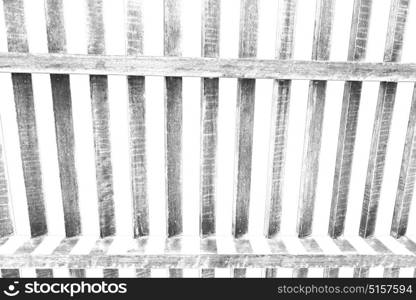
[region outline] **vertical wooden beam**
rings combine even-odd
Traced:
[[[236,133],[235,160],[234,183],[235,181],[234,192],[232,230],[234,238],[242,238],[248,231],[251,176],[252,150],[253,136],[254,114],[255,84],[255,79],[238,79],[237,88]],[[241,0],[240,5],[239,58],[256,57],[257,53],[258,10],[258,5],[257,0]],[[246,270],[239,268],[233,270],[233,277],[245,277]]]
[[[379,90],[378,99],[374,124],[367,173],[359,234],[363,238],[371,237],[374,234],[376,222],[378,205],[382,184],[387,147],[394,104],[397,86],[397,82],[381,82]],[[409,0],[392,0],[391,5],[385,48],[384,59],[385,62],[398,62],[401,56],[403,39],[407,15],[409,4]]]
[[[64,213],[66,237],[72,237],[81,234],[81,224],[79,207],[77,178],[76,171],[74,153],[74,135],[72,111],[72,105],[69,74],[52,74],[50,75],[55,123],[56,138],[62,198]],[[62,0],[46,0],[45,7],[46,11],[47,31],[48,49],[50,53],[66,53],[66,42]]]
[[[276,235],[280,230],[282,207],[282,195],[286,150],[289,109],[289,105],[291,88],[291,80],[274,80],[273,87],[271,121],[272,119],[269,166],[270,167],[268,180],[265,225],[265,236],[270,238]],[[296,8],[297,10],[297,0],[280,0],[278,8],[278,20],[276,42],[276,59],[283,60],[288,59],[292,59],[293,54]]]
[[[346,214],[349,188],[354,150],[356,132],[361,95],[362,82],[352,81],[345,82],[338,142],[332,197],[329,226],[328,231],[329,236],[333,238],[337,238],[343,234]],[[348,61],[361,61],[365,59],[370,17],[371,13],[372,0],[355,0],[354,3],[349,45],[348,56]]]
[[[290,95],[291,91],[291,80],[274,80],[273,84],[272,105],[270,150],[267,193],[265,213],[265,222],[264,233],[266,237],[271,238],[275,236],[279,233],[281,220],[282,208],[282,196],[286,151],[288,123]],[[278,16],[276,42],[276,59],[282,60],[287,59],[292,59],[293,55],[295,24],[297,4],[297,0],[279,0],[278,7]],[[265,269],[265,277],[276,277],[277,269]]]
[[[233,219],[232,228],[234,237],[238,238],[246,234],[248,230],[249,204],[250,195],[251,177],[252,146],[253,138],[254,107],[255,89],[255,79],[238,79],[237,94],[236,138],[235,161],[235,190],[233,206]],[[239,58],[255,57],[257,53],[258,6],[256,0],[241,0],[240,11]]]
[[[99,210],[100,236],[103,238],[109,236],[114,235],[116,230],[115,225],[113,190],[113,179],[111,157],[111,149],[109,123],[108,84],[107,76],[103,75],[90,75],[90,88],[92,111],[96,171],[97,189]],[[88,54],[105,54],[105,49],[103,15],[103,5],[102,0],[88,0]]]
[[[215,204],[216,182],[216,166],[217,144],[217,127],[218,105],[218,94],[219,78],[201,78],[201,138],[200,197],[200,232],[201,236],[207,236],[215,234]],[[201,48],[203,57],[211,57],[215,58],[219,56],[220,20],[220,0],[204,0],[202,6],[202,35]]]
[[[416,175],[416,85],[415,85],[412,98],[408,124],[404,147],[399,179],[391,228],[391,235],[397,239],[406,234],[409,216],[410,208],[413,197]]]
[[[167,231],[169,238],[181,234],[183,230],[182,221],[182,77],[165,77],[165,147],[166,181],[167,215]],[[181,37],[182,33],[180,20],[181,4],[181,0],[164,0],[164,56],[181,56]]]
[[[172,278],[183,278],[183,269],[182,269],[173,268],[169,269],[169,277]]]
[[[309,88],[304,141],[300,188],[300,193],[298,213],[297,228],[298,235],[302,238],[310,235],[312,231],[312,225],[314,209],[315,197],[319,166],[319,156],[321,143],[323,116],[324,118],[324,109],[326,90],[326,81],[310,81]],[[312,56],[312,60],[329,60],[331,36],[335,0],[317,0],[316,5],[316,9]]]
[[[103,277],[106,278],[118,278],[119,276],[119,270],[117,269],[104,269],[103,272]]]
[[[37,269],[35,270],[36,274],[36,277],[39,278],[53,278],[53,270],[51,269]]]
[[[217,164],[216,160],[217,154],[217,131],[219,78],[201,78],[201,141],[200,174],[200,234],[201,238],[212,236],[216,231],[215,212]],[[204,0],[202,4],[201,29],[202,34],[201,41],[201,55],[204,57],[210,57],[214,58],[219,57],[220,25],[220,0]],[[207,278],[215,277],[215,269],[201,269],[201,277]]]
[[[4,278],[20,278],[20,273],[19,269],[1,269],[1,277]]]
[[[33,94],[31,74],[21,73],[12,73],[12,81],[15,101],[22,165],[28,206],[31,235],[33,237],[41,236],[47,233],[47,228],[46,217],[42,184],[42,175],[40,162],[36,122]],[[26,28],[24,18],[24,8],[22,0],[3,0],[6,25],[7,30],[8,52],[22,52],[26,53],[29,51]]]
[[[127,76],[129,103],[129,135],[131,179],[131,183],[133,203],[133,225],[134,237],[139,237],[149,235],[147,188],[146,157],[145,113],[145,77],[141,76]],[[143,54],[143,34],[142,11],[142,0],[127,0],[127,7],[126,25],[127,31],[127,55],[135,56]]]
[[[134,271],[136,271],[135,273],[137,278],[150,278],[151,276],[151,269],[137,269]]]
[[[344,230],[352,165],[360,102],[361,98],[362,82],[354,81],[347,81],[344,86],[344,90],[338,141],[332,196],[328,233],[331,238],[338,238],[343,234]],[[348,54],[347,61],[361,61],[365,59],[370,20],[371,12],[372,0],[355,0],[353,8]],[[327,268],[323,271],[326,277],[338,277],[339,272],[339,268]]]
[[[86,277],[86,273],[85,269],[69,269],[69,274],[71,278],[84,278]]]
[[[128,76],[127,78],[129,101],[129,136],[130,156],[131,184],[133,203],[133,227],[134,237],[137,238],[149,235],[149,211],[147,195],[146,149],[146,138],[145,115],[146,111],[145,102],[145,76]],[[142,0],[128,0],[126,12],[127,46],[127,55],[143,55],[143,42]],[[150,277],[150,269],[136,269],[136,277]]]

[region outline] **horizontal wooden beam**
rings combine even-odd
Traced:
[[[187,247],[178,247],[172,250],[164,248],[167,242],[179,245],[199,245],[199,238],[192,240],[180,238],[159,239],[159,243],[155,240],[144,238],[126,241],[116,238],[99,239],[90,250],[81,247],[91,243],[85,243],[78,239],[69,244],[67,238],[60,242],[55,248],[60,250],[47,249],[48,245],[53,244],[46,240],[38,241],[36,248],[24,246],[30,244],[30,239],[15,251],[6,251],[16,244],[12,237],[0,247],[0,268],[44,268],[63,267],[73,269],[96,268],[118,268],[131,267],[143,269],[156,268],[272,268],[283,267],[292,268],[329,267],[333,268],[346,267],[354,267],[367,268],[376,266],[393,268],[408,267],[416,267],[416,250],[414,242],[404,237],[393,242],[401,245],[393,245],[391,249],[398,247],[408,251],[384,253],[372,250],[364,252],[344,251],[338,246],[342,240],[332,240],[333,246],[341,251],[321,252],[311,251],[300,242],[297,252],[287,251],[285,247],[277,246],[286,244],[286,239],[260,240],[244,240],[245,249],[258,249],[254,251],[241,251],[241,239],[229,240],[209,238],[218,245],[217,250],[209,251],[200,251],[199,246],[195,249],[187,249]],[[234,249],[224,250],[224,245],[231,245],[234,244]],[[105,248],[109,251],[96,251]],[[161,249],[157,249],[157,244],[161,245]],[[263,245],[269,245],[263,249]],[[65,244],[64,248],[59,246]],[[261,247],[262,251],[258,251]]]
[[[43,73],[66,74],[124,75],[185,77],[213,77],[240,78],[312,80],[370,81],[416,81],[416,63],[396,63],[382,62],[378,63],[360,62],[309,61],[291,60],[258,59],[252,58],[228,59],[200,57],[196,58],[184,57],[126,56],[100,55],[47,54],[46,54],[0,53],[0,72],[7,73]]]
[[[281,267],[290,268],[298,268],[329,267],[333,268],[348,267],[358,267],[362,268],[377,267],[404,268],[416,266],[416,256],[408,255],[361,254],[350,255],[342,254],[315,254],[311,255],[307,254],[127,254],[123,255],[36,255],[32,256],[18,255],[0,255],[0,264],[3,268],[43,268],[62,267],[74,269],[81,268],[126,268],[130,267],[147,269],[156,268],[273,268]]]

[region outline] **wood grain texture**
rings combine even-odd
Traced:
[[[145,117],[146,113],[145,96],[145,78],[142,76],[128,76],[127,80],[129,100],[129,137],[130,157],[131,183],[133,203],[133,229],[135,237],[145,236],[149,234],[149,222],[148,218],[149,212],[147,194],[146,147],[146,136]],[[142,11],[142,0],[129,0],[127,3],[126,29],[127,27],[127,55],[143,55],[143,34]]]
[[[347,209],[347,205],[352,166],[359,109],[361,98],[362,82],[352,81],[347,81],[344,86],[340,126],[338,137],[338,142],[334,176],[332,196],[328,234],[333,238],[337,238],[343,234]],[[355,0],[354,3],[349,45],[348,56],[348,61],[360,61],[365,59],[367,43],[371,12],[372,0]]]
[[[201,78],[201,136],[200,179],[200,236],[208,236],[216,232],[215,212],[216,187],[217,155],[217,138],[218,100],[219,78]],[[220,15],[220,0],[205,0],[202,4],[202,38],[201,42],[202,56],[207,57],[219,57]],[[210,275],[209,270],[205,270],[201,275]]]
[[[255,79],[238,79],[237,84],[236,134],[234,178],[234,193],[232,225],[232,235],[237,238],[246,234],[248,230],[251,177],[252,148],[253,138],[254,113],[255,83]],[[256,57],[257,53],[258,10],[257,0],[241,0],[240,5],[240,22],[239,45],[239,58]]]
[[[69,269],[69,274],[71,278],[84,278],[86,277],[86,273],[85,269]]]
[[[78,236],[81,232],[81,224],[79,207],[77,175],[75,164],[74,149],[74,135],[72,111],[72,105],[69,75],[63,74],[50,74],[55,124],[56,139],[62,198],[64,211],[66,237]],[[62,0],[47,0],[45,8],[46,12],[47,29],[48,51],[51,53],[66,53],[66,38],[63,14],[63,5]]]
[[[201,269],[200,274],[201,272],[201,278],[215,278],[215,269]]]
[[[20,273],[19,269],[1,269],[1,278],[20,278]]]
[[[380,85],[377,104],[370,151],[364,195],[359,235],[363,237],[368,237],[374,234],[376,222],[378,205],[382,184],[387,147],[388,142],[397,86],[397,82],[381,82]],[[409,3],[409,0],[393,0],[391,4],[384,56],[384,61],[399,61],[401,56],[403,39]]]
[[[284,175],[288,125],[289,107],[291,87],[291,81],[287,80],[275,80],[273,84],[272,104],[271,123],[271,131],[269,167],[266,207],[265,214],[265,236],[272,237],[277,234],[280,230],[282,203],[282,194]],[[293,55],[293,43],[295,27],[295,20],[297,5],[297,0],[280,0],[278,8],[278,19],[276,43],[276,58],[281,60],[292,59]]]
[[[414,241],[401,238],[395,243],[402,243],[410,251],[406,253],[402,252],[387,253],[375,251],[371,253],[350,252],[330,253],[323,252],[297,253],[274,252],[271,246],[263,252],[252,252],[248,250],[230,251],[219,253],[215,252],[187,253],[165,249],[155,252],[150,250],[155,248],[147,243],[135,244],[134,249],[118,252],[107,252],[113,241],[105,239],[98,240],[93,249],[82,254],[73,254],[69,253],[61,254],[37,254],[33,252],[42,240],[29,241],[25,243],[15,252],[10,254],[0,251],[0,267],[6,269],[13,269],[25,267],[34,268],[45,268],[66,267],[72,269],[97,268],[128,268],[133,267],[138,269],[161,268],[181,269],[186,268],[203,268],[207,269],[218,268],[277,268],[281,267],[288,268],[319,268],[328,267],[332,268],[347,267],[371,268],[376,266],[389,268],[416,267],[416,250]],[[222,243],[229,245],[230,241],[215,240],[219,248],[223,247]],[[243,240],[242,249],[248,245],[254,245]],[[259,242],[267,246],[267,240]],[[180,238],[176,243],[181,244]],[[242,239],[237,239],[238,244]]]
[[[150,278],[151,276],[151,270],[149,269],[136,269],[135,272],[135,276],[138,278]]]
[[[109,123],[108,83],[107,76],[101,75],[90,75],[90,91],[92,111],[96,173],[100,231],[100,236],[103,237],[114,235],[116,230],[115,225],[113,190],[113,175],[111,159],[111,149]],[[104,37],[103,12],[103,4],[101,0],[88,0],[88,54],[104,54],[105,50]]]
[[[356,249],[348,242],[348,240],[341,238],[334,238],[333,241],[341,252],[347,254],[352,254],[357,253]],[[323,277],[326,278],[337,278],[339,275],[339,268],[327,267],[325,269],[324,267],[324,272]]]
[[[391,228],[391,235],[398,238],[406,234],[411,204],[413,197],[414,188],[416,176],[416,97],[416,88],[415,86],[413,93],[405,142],[403,153],[398,185]]]
[[[118,278],[119,276],[119,270],[117,269],[104,269],[103,272],[103,278]]]
[[[323,116],[324,118],[324,109],[327,81],[311,81],[309,87],[305,130],[301,174],[297,223],[297,232],[299,237],[305,237],[310,235],[312,231],[312,226],[316,187],[319,168],[319,156],[321,143]],[[317,0],[313,41],[312,54],[312,60],[328,60],[329,56],[330,44],[335,1],[331,0]]]
[[[405,81],[410,82],[416,80],[416,63],[377,62],[325,61],[283,60],[247,58],[241,59],[236,58],[180,57],[96,55],[92,54],[85,55],[81,54],[34,54],[12,53],[0,53],[0,73],[36,73],[118,75],[189,77],[252,78],[252,79],[311,80],[358,81]]]
[[[40,236],[47,233],[47,228],[42,181],[42,175],[40,162],[36,122],[33,94],[31,75],[23,73],[19,74],[12,73],[12,82],[15,101],[22,165],[26,191],[26,196],[28,205],[30,229],[32,237]],[[17,1],[3,0],[4,10],[7,32],[8,52],[28,52],[28,47],[27,36],[24,18],[24,12],[23,1]]]
[[[275,237],[271,239],[268,239],[268,244],[272,253],[277,253],[275,254],[282,253],[288,253],[288,251],[285,245],[280,238],[276,237]],[[278,272],[278,268],[265,268],[264,273],[266,278],[273,278],[277,277]]]
[[[312,238],[304,238],[300,240],[302,244],[302,245],[308,254],[309,253],[313,254],[324,253],[323,252],[316,240]],[[293,269],[292,277],[295,278],[307,278],[309,272],[308,268],[303,267],[297,268],[297,267]]]
[[[167,232],[169,237],[175,236],[181,234],[183,230],[182,219],[182,113],[182,78],[178,77],[165,77],[165,152],[166,184],[167,214]],[[181,8],[181,0],[164,0],[164,56],[181,56],[181,24],[180,20]]]
[[[53,278],[53,270],[51,269],[36,269],[35,271],[37,279],[38,278]]]
[[[200,235],[201,239],[200,244],[200,252],[203,253],[217,253],[217,246],[215,238],[212,237],[215,235]],[[200,271],[200,277],[203,278],[215,278],[215,269],[213,268],[201,268]]]
[[[372,238],[367,238],[366,241],[376,252],[381,253],[387,254],[391,254],[393,253],[387,246],[383,244],[380,240]],[[386,278],[397,278],[399,275],[400,268],[385,268],[383,273],[383,277]]]

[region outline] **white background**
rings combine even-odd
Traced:
[[[88,75],[71,75],[71,85],[75,133],[76,160],[83,234],[99,235],[94,163],[94,156]],[[146,108],[149,213],[151,235],[164,235],[166,230],[165,212],[164,155],[164,116],[163,77],[146,77]],[[64,235],[64,229],[49,74],[33,74],[33,84],[48,226],[51,235]],[[126,77],[109,75],[109,96],[117,234],[132,236],[128,143],[128,122]],[[184,234],[197,236],[199,228],[200,78],[183,78],[183,198]],[[231,231],[233,187],[236,93],[236,79],[220,79],[219,111],[218,182],[216,209],[218,235],[229,235]],[[257,80],[256,93],[252,182],[250,212],[249,234],[255,236],[262,235],[263,231],[269,145],[272,80]],[[344,82],[328,82],[319,173],[313,228],[314,235],[326,235],[328,223]],[[308,86],[308,81],[293,81],[289,120],[289,133],[283,206],[282,235],[295,235],[301,161]],[[384,180],[377,219],[376,234],[383,235],[389,234],[414,83],[399,83],[388,148]],[[4,147],[8,168],[8,177],[17,233],[24,235],[30,234],[21,165],[12,87],[9,74],[0,74],[0,111]],[[370,144],[379,83],[367,81],[363,86],[345,231],[346,235],[357,235],[359,225]],[[87,53],[86,22],[86,6],[84,0],[64,0],[68,53]],[[106,47],[107,54],[125,55],[124,1],[104,0],[104,12]],[[144,55],[163,55],[163,0],[144,0]],[[223,0],[221,6],[221,34],[220,57],[238,57],[239,0]],[[200,57],[201,30],[200,25],[200,1],[182,0],[183,56]],[[298,0],[294,59],[310,59],[315,8],[315,0]],[[258,58],[274,58],[277,9],[277,0],[259,0],[259,25]],[[353,0],[338,0],[336,4],[330,60],[346,61]],[[381,61],[383,56],[390,0],[373,1],[367,56],[369,61]],[[25,0],[25,10],[30,52],[47,53],[46,31],[43,0]],[[416,58],[416,44],[413,38],[416,27],[416,5],[411,5],[405,38],[402,61],[414,62]],[[0,17],[0,51],[8,51],[3,13]],[[409,234],[416,235],[416,205],[413,205],[409,223]],[[0,1],[0,12],[3,5]]]

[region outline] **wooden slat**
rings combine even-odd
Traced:
[[[171,268],[169,270],[169,277],[172,278],[183,278],[183,269]]]
[[[118,278],[119,276],[119,270],[117,269],[104,269],[103,272],[103,278]]]
[[[12,73],[12,81],[15,101],[22,165],[28,206],[30,227],[32,237],[40,236],[46,234],[47,228],[42,181],[42,175],[40,163],[36,122],[33,95],[31,75],[26,73],[16,74]],[[4,0],[4,11],[7,30],[8,52],[28,52],[28,47],[27,36],[24,18],[24,12],[23,1]]]
[[[398,238],[406,234],[408,222],[411,203],[413,198],[413,194],[416,176],[416,100],[416,87],[415,85],[413,93],[405,142],[403,153],[398,186],[396,196],[395,206],[392,220],[391,231],[391,235]]]
[[[314,209],[315,196],[319,165],[319,155],[320,151],[326,89],[326,81],[311,81],[309,85],[309,89],[305,129],[301,175],[299,205],[298,211],[297,230],[299,237],[305,237],[311,235]],[[334,10],[334,0],[317,0],[315,23],[312,53],[312,60],[328,60],[329,56],[332,25]]]
[[[36,277],[39,278],[53,278],[53,270],[51,269],[37,269],[35,270],[36,274]]]
[[[348,196],[355,142],[359,109],[361,97],[362,82],[352,81],[347,81],[344,86],[344,90],[341,115],[340,127],[338,137],[338,144],[334,176],[332,196],[328,234],[333,238],[337,238],[343,234],[347,207]],[[371,13],[372,0],[355,0],[353,10],[348,55],[348,61],[360,61],[365,59],[370,17]]]
[[[113,179],[111,157],[111,150],[109,124],[108,84],[107,76],[101,75],[90,75],[90,87],[93,123],[93,129],[95,152],[96,178],[99,209],[100,235],[102,237],[110,236],[115,234],[115,224],[113,190]],[[105,50],[104,37],[103,14],[103,5],[102,0],[88,0],[88,54],[104,54]]]
[[[216,201],[217,141],[218,98],[219,78],[201,78],[201,122],[200,120],[201,139],[200,176],[200,237],[207,237],[216,233],[215,202]],[[201,42],[201,56],[206,57],[217,58],[219,54],[220,26],[220,0],[204,0],[202,3],[201,31],[202,35]],[[215,269],[201,269],[201,278],[215,278]]]
[[[150,278],[151,276],[151,270],[149,269],[136,269],[135,272],[135,276],[138,278]]]
[[[215,278],[215,269],[201,269],[201,278]]]
[[[165,77],[165,132],[166,186],[167,208],[167,232],[169,237],[181,234],[183,230],[182,221],[182,78],[176,77]],[[180,20],[181,8],[181,0],[164,0],[164,56],[181,56],[181,24]]]
[[[130,152],[131,174],[131,183],[133,203],[133,225],[134,237],[138,237],[148,235],[149,231],[147,189],[146,160],[145,109],[145,78],[142,76],[128,76],[127,81],[128,85],[129,105],[129,138]],[[129,0],[127,3],[127,55],[137,56],[143,54],[143,34],[142,11],[142,0]]]
[[[246,234],[248,230],[249,204],[250,197],[251,175],[252,150],[253,136],[254,109],[255,87],[255,79],[238,79],[237,88],[236,136],[235,157],[235,171],[234,176],[235,178],[232,228],[233,236],[237,238]],[[256,0],[241,0],[240,5],[240,22],[239,45],[239,58],[254,57],[257,55],[258,6]]]
[[[270,153],[269,164],[270,166],[267,191],[268,193],[266,205],[265,224],[265,236],[271,237],[277,234],[280,230],[282,203],[282,194],[284,173],[286,150],[290,94],[291,88],[291,81],[287,80],[275,80],[273,84],[272,107],[272,117]],[[276,58],[281,60],[292,59],[293,55],[293,43],[295,27],[295,18],[297,6],[297,0],[280,0],[278,8],[277,43]]]
[[[213,58],[203,57],[195,58],[187,57],[135,56],[64,54],[33,54],[11,53],[0,53],[0,73],[35,73],[116,75],[157,76],[184,77],[207,77],[274,79],[352,81],[416,81],[416,63],[411,63],[328,61],[283,60],[246,58],[242,59],[234,58]]]
[[[74,153],[74,135],[72,111],[72,105],[69,75],[63,74],[50,74],[53,104],[55,123],[56,138],[62,197],[64,211],[65,229],[67,238],[81,234],[81,224],[79,207],[77,178],[76,171]],[[46,11],[47,29],[48,49],[50,53],[62,53],[66,52],[66,43],[64,22],[63,15],[63,5],[62,0],[47,0],[45,5]]]
[[[370,155],[368,165],[360,226],[359,235],[363,237],[368,237],[374,234],[377,215],[377,211],[380,195],[383,177],[387,146],[389,137],[390,127],[394,104],[397,86],[397,82],[381,82],[380,85],[377,105],[372,137]],[[409,2],[408,0],[392,0],[391,5],[385,49],[384,57],[384,61],[393,62],[399,61],[401,55],[404,32]]]
[[[218,107],[218,98],[219,78],[201,78],[201,137],[200,180],[200,236],[207,236],[215,234],[215,207],[216,185],[216,171],[217,165],[216,161],[217,151],[217,129]],[[219,57],[220,13],[220,0],[204,0],[202,6],[202,42],[201,47],[203,57]],[[204,274],[209,273],[206,270]]]
[[[168,249],[154,252],[154,245],[142,243],[139,247],[145,246],[139,251],[117,251],[107,252],[108,248],[112,245],[112,240],[98,240],[93,250],[87,251],[83,254],[61,254],[53,253],[49,254],[33,253],[36,248],[42,240],[32,239],[14,252],[0,251],[0,267],[6,269],[13,269],[25,267],[36,268],[46,268],[65,267],[70,269],[99,268],[136,268],[140,269],[161,268],[181,269],[186,268],[203,268],[207,269],[218,268],[315,268],[322,268],[357,267],[368,268],[375,267],[400,268],[405,267],[409,268],[416,267],[416,250],[414,241],[403,241],[409,252],[401,252],[387,253],[374,251],[362,253],[358,252],[323,253],[313,252],[301,253],[273,252],[271,248],[260,252],[250,252],[247,248],[248,242],[241,239],[233,240],[241,244],[234,250],[219,253],[215,252],[188,253],[181,251],[168,251]],[[219,249],[224,249],[224,243],[230,245],[233,241],[224,241],[220,239],[216,241]],[[268,240],[260,241],[263,245],[267,245]],[[177,240],[175,244],[181,244],[181,240]],[[173,238],[166,238],[170,243]]]
[[[4,278],[20,278],[20,273],[19,269],[1,269],[1,277]]]
[[[85,269],[69,269],[69,274],[71,278],[84,278],[86,277],[86,273]]]

